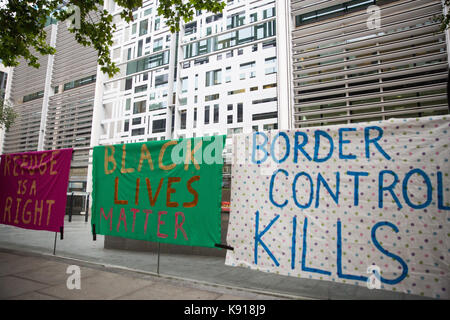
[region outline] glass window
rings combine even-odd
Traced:
[[[23,102],[32,101],[30,100],[38,99],[44,96],[44,90],[41,91],[27,95],[26,94],[23,98]]]
[[[168,74],[163,74],[165,75],[160,75],[155,77],[155,88],[159,88],[164,86],[168,84]]]
[[[138,93],[143,92],[147,90],[147,85],[143,85],[139,86],[136,86],[135,89],[135,93]]]
[[[132,129],[131,135],[134,136],[144,135],[145,133],[145,128],[139,128],[137,129]]]
[[[237,122],[242,122],[243,120],[243,103],[238,103],[237,106]]]
[[[152,12],[152,8],[149,8],[144,11],[144,16],[150,15]]]
[[[64,84],[64,91],[75,88],[92,83],[96,82],[96,75],[92,75],[84,78],[69,82]]]
[[[130,77],[126,79],[125,82],[125,90],[129,90],[132,89],[132,77]]]
[[[272,20],[264,23],[234,31],[224,34],[207,39],[198,41],[187,45],[184,48],[184,57],[185,59],[220,50],[233,47],[240,44],[254,41],[274,36],[276,35],[276,28],[275,30],[276,21]],[[226,58],[233,57],[233,52],[231,51],[226,54]],[[271,46],[276,45],[271,42]],[[265,47],[269,47],[268,43]]]
[[[263,89],[266,89],[273,88],[277,87],[277,83],[271,83],[273,84],[268,84],[263,86]]]
[[[196,22],[189,23],[185,25],[185,35],[189,35],[197,32],[197,22],[195,21]]]
[[[192,120],[194,120],[193,124],[193,128],[196,128],[197,122],[197,108],[194,108],[194,112],[193,117],[194,119]]]
[[[134,102],[133,110],[133,114],[137,114],[146,112],[146,102],[145,100],[143,101]]]
[[[210,16],[205,19],[206,24],[222,19],[223,15],[224,14],[220,13],[213,16]]]
[[[227,18],[227,29],[230,29],[235,28],[241,26],[245,24],[245,12],[241,12],[232,15]]]
[[[181,110],[180,119],[180,129],[186,129],[186,114],[187,114],[186,110]]]
[[[138,57],[142,56],[143,44],[143,40],[139,40],[138,43],[137,57]]]
[[[219,121],[219,105],[217,104],[215,104],[214,107],[213,121],[214,123],[218,123]]]
[[[252,120],[255,121],[260,120],[264,120],[268,119],[277,118],[278,114],[277,112],[268,112],[266,113],[255,114],[252,116]]]
[[[147,34],[148,30],[148,19],[146,19],[140,22],[139,32],[139,36],[141,36]]]
[[[209,95],[205,96],[205,101],[213,101],[219,99],[219,94],[212,94],[214,95]]]
[[[164,102],[154,103],[149,105],[149,111],[153,110],[162,109],[167,107],[167,103],[166,101],[162,101]]]
[[[216,85],[221,84],[221,69],[217,69],[219,70],[215,70],[207,72],[206,71],[205,84],[206,87]]]
[[[129,75],[138,72],[154,68],[165,65],[169,63],[169,51],[164,51],[164,52],[145,57],[138,60],[132,61],[127,63],[127,67],[126,74]]]
[[[243,70],[251,68],[254,68],[255,66],[255,61],[251,61],[253,62],[249,62],[242,64],[240,64],[240,69]]]
[[[210,114],[210,106],[205,106],[204,113],[204,124],[209,124]]]
[[[159,39],[154,40],[153,47],[153,52],[155,52],[161,50],[162,50],[163,46],[163,38],[159,38]]]
[[[270,8],[263,11],[263,19],[269,18],[275,16],[275,8],[273,7],[274,8]]]
[[[164,119],[160,119],[158,120],[154,120],[152,123],[152,133],[156,133],[165,132],[166,120]]]
[[[311,12],[304,14],[295,16],[295,21],[296,27],[303,25],[320,21],[334,17],[341,16],[355,11],[362,10],[373,4],[376,4],[376,0],[353,0],[347,2]]]
[[[185,77],[181,79],[181,87],[182,91],[180,92],[185,93],[188,91],[188,77]]]

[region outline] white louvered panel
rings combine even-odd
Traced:
[[[314,42],[318,40],[326,40],[334,38],[339,34],[339,40],[343,40],[342,35],[349,35],[350,38],[367,36],[374,33],[374,30],[367,29],[367,23],[368,15],[365,13],[357,16],[358,20],[346,25],[341,24],[337,24],[333,27],[327,24],[326,29],[323,29],[324,26],[310,27],[307,34],[304,30],[299,37],[302,43]],[[415,21],[414,24],[426,22],[432,22],[437,12],[439,12],[440,6],[431,4],[423,7],[410,9],[409,11],[400,13],[396,12],[389,15],[383,14],[382,19],[381,29],[375,31],[379,33],[392,29],[392,25],[403,26],[398,22],[401,21],[406,25],[408,25],[408,21]],[[293,43],[296,43],[299,39],[295,38]]]
[[[377,51],[381,51],[394,50],[400,47],[415,45],[427,45],[434,42],[443,42],[443,46],[445,44],[445,40],[443,34],[433,33],[427,35],[418,37],[413,39],[403,39],[399,41],[390,42],[386,43],[377,43]],[[329,61],[332,59],[341,59],[346,58],[349,56],[359,56],[367,54],[370,54],[374,52],[373,46],[360,48],[350,51],[342,49],[340,53],[331,54],[323,57],[315,55],[316,56],[311,57],[306,54],[302,55],[298,55],[297,57],[301,57],[301,61],[294,62],[294,66],[299,66],[306,63],[321,63]]]
[[[357,96],[348,96],[344,97],[332,98],[325,100],[320,100],[312,102],[302,103],[297,103],[294,105],[300,109],[329,104],[334,104],[344,102],[351,102],[361,100],[367,100],[371,99],[389,97],[397,95],[401,95],[414,94],[418,92],[422,92],[436,90],[445,90],[447,83],[443,83],[438,85],[428,85],[420,86],[420,88],[415,87],[388,92],[379,92],[364,94]],[[324,97],[328,96],[328,94],[324,93],[323,96]]]
[[[412,85],[419,82],[430,82],[436,80],[442,80],[442,83],[446,81],[448,75],[447,72],[444,72],[436,74],[423,76],[424,77],[418,77],[394,81],[382,82],[377,82],[373,84],[366,84],[358,86],[349,87],[343,87],[342,89],[328,90],[326,91],[326,95],[332,95],[350,93],[380,88],[387,89],[391,87],[399,86],[404,85]],[[312,93],[302,93],[301,95],[302,99],[309,98],[320,97],[324,95],[323,91]]]
[[[408,30],[403,31],[392,34],[378,36],[374,42],[374,38],[369,38],[351,42],[349,43],[342,42],[331,44],[327,47],[320,48],[308,46],[304,46],[301,52],[295,51],[300,48],[295,46],[293,58],[296,59],[305,59],[310,56],[315,55],[320,55],[331,54],[340,50],[356,50],[354,49],[369,47],[375,43],[384,44],[382,43],[400,42],[411,37],[417,37],[434,34],[439,34],[442,38],[443,34],[439,32],[439,27],[436,23],[428,26],[412,28]]]
[[[366,11],[366,8],[359,11],[335,18],[331,18],[327,20],[313,23],[305,25],[293,31],[293,39],[301,38],[309,36],[313,36],[318,33],[325,33],[329,31],[352,28],[357,25],[361,25],[360,31],[367,29],[366,24],[369,16]],[[393,21],[402,21],[399,19],[395,20],[396,15],[402,18],[400,19],[409,19],[433,13],[439,12],[440,8],[440,2],[425,0],[410,0],[406,1],[395,1],[382,7],[382,26]]]
[[[446,96],[441,94],[430,94],[430,95],[404,99],[398,100],[393,100],[385,102],[369,103],[354,105],[347,107],[333,107],[324,109],[320,109],[320,106],[316,106],[316,109],[309,110],[295,113],[296,116],[303,116],[318,115],[326,113],[335,113],[343,111],[353,111],[369,109],[374,109],[378,108],[387,110],[391,108],[404,106],[419,103],[423,104],[438,105],[443,103],[439,102],[446,99]]]
[[[447,62],[446,61],[442,62],[429,65],[426,65],[412,69],[403,69],[387,72],[379,73],[367,76],[356,77],[340,80],[329,81],[325,84],[321,82],[317,82],[313,84],[303,84],[300,79],[293,83],[298,85],[293,87],[296,90],[302,89],[303,90],[310,90],[322,88],[348,84],[359,83],[364,80],[365,81],[369,81],[384,78],[399,77],[403,76],[407,77],[416,74],[425,74],[431,72],[438,72],[447,68]]]
[[[353,32],[346,34],[336,32],[335,34],[326,36],[324,35],[317,39],[310,41],[306,42],[302,42],[302,44],[294,46],[294,50],[300,52],[305,49],[309,49],[311,45],[315,48],[325,47],[333,47],[334,43],[343,43],[351,41],[354,42],[358,41],[358,39],[364,40],[368,38],[373,40],[371,42],[377,42],[378,37],[388,34],[394,30],[397,30],[403,28],[416,28],[420,30],[423,26],[415,27],[417,25],[422,25],[426,23],[432,24],[433,14],[425,16],[416,18],[416,19],[403,20],[399,23],[392,23],[388,25],[383,25],[380,29],[375,31],[367,29],[367,27],[365,31],[357,32]]]
[[[318,10],[329,7],[331,5],[329,4],[334,5],[341,4],[348,1],[349,0],[331,0],[319,1],[315,0],[317,1],[301,1],[293,2],[291,6],[293,15],[298,15],[310,12],[316,10]]]
[[[448,66],[445,36],[439,29],[439,23],[433,19],[442,12],[441,2],[437,0],[401,0],[397,1],[385,1],[381,8],[381,28],[377,30],[369,30],[366,25],[367,18],[366,7],[361,7],[360,11],[338,16],[331,14],[329,19],[301,25],[293,31],[293,78],[295,96],[294,113],[296,126],[308,126],[335,123],[345,123],[414,115],[442,114],[448,112],[446,86],[447,88]],[[298,1],[293,12],[307,13],[335,5],[330,2]]]
[[[416,117],[417,114],[425,113],[429,113],[437,111],[441,111],[445,112],[449,107],[446,105],[442,105],[440,106],[436,106],[424,108],[411,108],[400,110],[390,111],[382,114],[373,112],[373,113],[360,114],[356,115],[340,116],[329,118],[321,118],[309,120],[296,120],[295,122],[296,126],[311,126],[330,125],[344,122],[360,122],[371,121],[377,119],[382,115],[387,118],[394,117],[404,117],[411,116]]]
[[[420,46],[412,47],[405,49],[400,49],[387,54],[371,55],[367,57],[358,59],[349,60],[345,60],[342,62],[338,62],[333,59],[333,63],[323,65],[322,63],[320,67],[315,66],[318,64],[310,64],[304,63],[302,66],[301,72],[296,71],[298,75],[305,74],[312,71],[315,72],[324,72],[330,68],[340,68],[345,69],[351,67],[355,65],[367,64],[376,61],[388,61],[394,59],[399,60],[406,56],[413,55],[417,55],[419,56],[426,52],[438,52],[445,49],[445,43],[434,43],[436,44]]]
[[[387,63],[372,65],[369,67],[363,67],[339,71],[330,72],[325,74],[311,75],[311,70],[302,71],[294,71],[294,75],[303,75],[302,81],[309,80],[309,81],[316,80],[321,80],[326,79],[331,77],[346,76],[351,74],[355,74],[383,69],[399,67],[409,64],[425,63],[429,61],[439,60],[442,59],[446,59],[446,51],[441,53],[424,55],[419,58],[413,60],[409,58]]]

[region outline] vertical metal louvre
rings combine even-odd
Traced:
[[[448,66],[445,36],[435,18],[442,13],[441,0],[421,0],[377,1],[373,0],[335,1],[318,1],[304,0],[291,2],[291,10],[295,27],[292,33],[295,104],[294,117],[296,127],[302,127],[379,120],[383,120],[393,117],[414,117],[444,114],[448,114],[447,91]],[[370,16],[366,10],[369,5],[377,5],[381,10],[381,24],[379,29],[369,29],[367,22]]]

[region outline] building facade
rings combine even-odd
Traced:
[[[39,69],[31,67],[23,60],[12,71],[10,77],[11,87],[7,95],[19,117],[5,135],[2,153],[11,153],[57,149],[64,148],[89,148],[91,132],[93,103],[94,102],[97,65],[97,54],[94,49],[79,45],[67,28],[66,23],[49,20],[50,24],[46,26],[47,42],[56,48],[56,55],[42,57],[38,55],[40,65]],[[89,150],[74,151],[69,181],[69,190],[76,191],[86,191]]]
[[[302,127],[384,120],[394,117],[417,117],[448,114],[447,92],[448,70],[448,40],[445,33],[440,30],[440,23],[435,19],[444,12],[440,0],[427,1],[395,0],[372,0],[332,1],[292,0],[291,4],[292,30],[292,64],[294,99],[294,127]]]
[[[216,15],[205,12],[197,12],[193,21],[182,25],[179,33],[172,35],[156,12],[158,1],[144,1],[143,6],[134,10],[134,23],[128,24],[119,19],[120,8],[110,1],[108,8],[114,15],[118,27],[112,52],[113,57],[121,68],[121,74],[111,79],[101,75],[103,85],[97,97],[102,109],[98,115],[98,133],[95,139],[99,145],[220,134],[229,134],[252,131],[349,123],[403,117],[435,115],[448,113],[446,82],[448,75],[448,40],[435,18],[443,12],[442,1],[382,0],[323,1],[293,0],[289,2],[264,0],[250,1],[229,0],[223,12]]]
[[[6,135],[2,151],[6,153],[71,147],[87,149],[75,153],[70,182],[82,182],[82,190],[90,173],[88,166],[89,147],[103,145],[199,136],[244,133],[260,130],[286,129],[387,119],[394,117],[409,117],[448,114],[447,88],[448,68],[448,35],[440,30],[435,17],[444,12],[441,0],[327,0],[323,1],[303,0],[282,1],[266,0],[228,0],[223,13],[196,12],[194,20],[181,26],[180,32],[171,34],[162,17],[157,14],[158,0],[144,0],[142,7],[133,10],[134,21],[128,24],[120,18],[121,8],[112,0],[107,0],[104,7],[114,15],[113,21],[117,27],[111,52],[112,60],[120,67],[120,73],[111,78],[101,72],[96,63],[96,51],[78,45],[63,23],[47,25],[48,41],[57,47],[57,55],[40,58],[41,68],[37,70],[22,63],[8,76],[12,83],[9,95],[19,114],[19,119]],[[227,140],[225,157],[231,154],[231,139]]]
[[[98,144],[108,144],[237,133],[278,128],[277,78],[278,62],[277,57],[276,2],[268,0],[250,1],[236,0],[229,1],[223,12],[216,15],[206,12],[197,12],[193,21],[183,25],[179,33],[171,34],[163,19],[157,15],[157,1],[144,1],[142,7],[135,10],[133,23],[127,24],[119,18],[120,9],[110,0],[108,9],[114,16],[117,30],[114,36],[115,41],[111,50],[113,59],[120,67],[121,73],[111,79],[100,73],[103,85],[98,94],[100,106],[98,113],[97,136]]]

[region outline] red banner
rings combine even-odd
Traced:
[[[64,219],[67,196],[67,191],[71,157],[73,149],[61,149],[60,150],[18,153],[1,155],[0,170],[0,223],[28,229],[59,232],[64,223]]]

